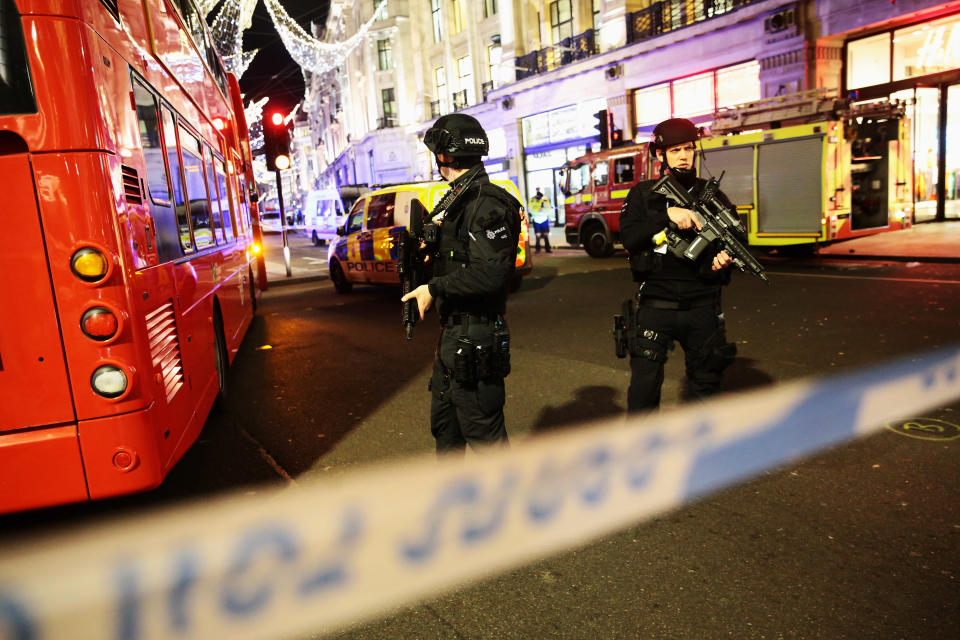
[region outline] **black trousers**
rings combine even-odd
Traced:
[[[650,329],[675,341],[679,342],[684,351],[686,370],[686,383],[683,395],[684,400],[701,399],[716,393],[721,383],[723,369],[730,363],[716,353],[726,342],[724,325],[716,305],[712,304],[684,310],[655,308],[641,304],[638,310],[638,325],[641,330]],[[628,413],[640,412],[657,409],[660,405],[665,363],[645,357],[630,355],[631,379],[627,395]],[[667,351],[665,347],[661,352],[665,359]]]
[[[493,446],[506,444],[508,440],[503,411],[505,400],[504,380],[500,378],[479,382],[469,387],[463,386],[454,379],[455,354],[459,337],[466,336],[476,344],[492,345],[494,328],[493,323],[470,323],[445,327],[441,334],[430,384],[432,395],[430,418],[432,434],[435,438],[437,453],[464,452],[467,444],[476,451]]]

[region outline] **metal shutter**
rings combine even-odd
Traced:
[[[816,136],[808,138],[762,143],[758,151],[757,192],[758,212],[758,233],[821,233],[822,202],[823,136]]]
[[[711,175],[719,176],[721,172],[726,171],[719,187],[734,205],[750,206],[754,205],[753,174],[753,167],[754,145],[736,147],[724,147],[705,151],[700,173],[701,177],[707,178]]]

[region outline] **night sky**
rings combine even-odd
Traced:
[[[244,51],[258,48],[260,51],[240,80],[240,85],[245,97],[245,104],[267,95],[271,98],[267,108],[277,108],[288,112],[302,99],[304,90],[302,73],[298,65],[291,59],[276,30],[264,3],[260,1],[255,9],[251,28],[244,33]],[[310,21],[321,22],[325,21],[329,6],[329,0],[280,0],[287,12],[310,34]],[[216,15],[216,9],[210,16]]]

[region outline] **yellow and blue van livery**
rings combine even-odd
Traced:
[[[429,212],[449,188],[446,182],[421,182],[389,186],[365,193],[353,206],[347,215],[345,225],[337,232],[341,235],[328,248],[328,261],[330,276],[337,291],[343,293],[349,292],[354,283],[370,283],[397,284],[399,280],[396,270],[399,234],[409,223],[412,202],[417,199]],[[524,209],[521,203],[521,232],[517,250],[515,278],[510,287],[515,290],[523,277],[533,269],[530,255],[528,226]],[[522,203],[518,188],[509,180],[492,180],[500,186]]]

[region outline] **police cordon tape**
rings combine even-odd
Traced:
[[[265,494],[237,496],[56,537],[2,552],[0,559],[0,637],[15,640],[83,638],[121,640],[184,638],[276,639],[329,631],[460,584],[570,548],[771,468],[883,427],[884,423],[944,405],[960,396],[960,347],[952,347],[849,374],[780,385],[624,423],[619,420],[523,441],[509,449],[459,460],[436,461],[432,457],[372,467],[333,480]]]

